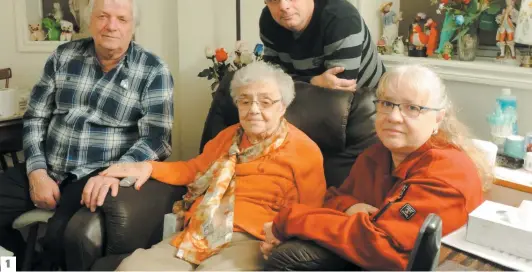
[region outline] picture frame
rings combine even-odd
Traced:
[[[79,5],[83,5],[87,6],[89,2],[88,0],[71,1],[67,0],[13,0],[15,18],[17,49],[21,52],[51,52],[56,49],[59,45],[67,41],[58,41],[59,37],[62,33],[60,24],[67,23],[71,23],[72,30],[76,30],[76,32],[72,32],[72,40],[88,37],[88,24],[86,21],[86,13],[78,11],[75,15],[71,12],[74,7],[68,4]],[[53,37],[48,34],[43,24],[43,18],[50,17],[49,22],[58,22]],[[60,11],[59,21],[54,19],[53,9],[58,6]],[[37,36],[32,36],[34,40],[30,40],[30,24],[32,24]],[[39,32],[38,28],[44,30]],[[50,42],[50,38],[55,39]]]

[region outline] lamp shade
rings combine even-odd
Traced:
[[[522,0],[521,7],[517,23],[515,34],[515,42],[521,44],[532,45],[532,0]]]

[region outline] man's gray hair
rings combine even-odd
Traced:
[[[138,6],[138,1],[136,0],[130,0],[132,4],[132,9],[133,9],[132,13],[134,22],[134,26],[137,27],[140,25],[140,10]],[[90,26],[91,21],[92,13],[94,6],[96,0],[90,0],[89,4],[86,9],[85,12],[86,21],[87,21]]]
[[[230,85],[230,95],[235,102],[239,94],[237,90],[254,82],[272,82],[277,86],[281,96],[281,100],[284,106],[287,107],[291,104],[295,97],[295,87],[293,79],[280,68],[262,61],[255,61],[240,69],[235,74]]]

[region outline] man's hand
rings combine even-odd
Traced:
[[[53,180],[50,177],[44,169],[39,169],[34,171],[33,171],[28,175],[29,181],[29,186],[30,196],[33,202],[37,208],[39,208],[51,210],[55,209],[60,198],[60,193],[58,184]]]
[[[363,203],[359,203],[353,205],[346,210],[345,213],[350,216],[356,213],[362,212],[366,213],[370,215],[378,211],[378,209],[377,208],[367,204]]]
[[[119,188],[119,181],[117,178],[101,176],[95,176],[90,178],[85,186],[82,194],[82,198],[80,203],[88,208],[93,212],[95,211],[97,207],[102,206],[108,193],[109,189],[111,189],[111,195],[116,198]]]
[[[341,67],[334,67],[329,69],[322,74],[318,76],[313,77],[310,82],[313,85],[321,87],[330,89],[334,89],[346,91],[352,91],[352,92],[356,91],[356,80],[352,79],[342,79],[337,77],[337,74],[344,72],[345,68]]]
[[[265,234],[265,241],[260,243],[260,247],[261,251],[263,254],[264,259],[267,260],[271,254],[272,250],[282,242],[274,236],[272,229],[273,225],[273,222],[268,222],[263,225],[263,230]]]

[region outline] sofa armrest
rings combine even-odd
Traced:
[[[105,255],[130,253],[139,248],[148,248],[154,244],[162,240],[164,215],[172,211],[172,207],[174,202],[182,197],[186,191],[186,187],[169,185],[155,180],[148,180],[138,192],[134,187],[125,188],[121,188],[117,197],[112,197],[109,193],[102,207],[105,218],[106,241],[105,246]]]
[[[292,239],[282,243],[273,249],[272,253],[265,263],[264,271],[347,271],[360,270],[357,266],[352,264],[338,255],[320,246],[314,242],[307,240]]]
[[[65,231],[64,242],[66,258],[66,266],[68,271],[85,271],[89,270],[95,261],[103,256],[103,244],[105,233],[103,224],[104,224],[103,214],[99,211],[93,213],[88,208],[83,208],[76,212],[69,222]]]

